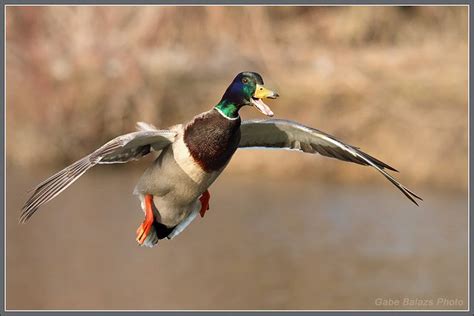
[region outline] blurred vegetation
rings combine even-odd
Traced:
[[[277,117],[292,119],[323,130],[365,150],[403,171],[403,182],[412,187],[416,184],[455,190],[467,190],[467,77],[468,73],[467,40],[467,7],[428,6],[416,7],[215,7],[102,7],[7,7],[7,159],[9,164],[26,168],[51,165],[57,167],[78,159],[111,138],[134,129],[135,122],[141,120],[163,127],[188,120],[196,114],[212,107],[220,98],[228,84],[237,72],[251,70],[260,72],[269,87],[277,90],[282,97],[271,104]],[[378,175],[307,156],[296,159],[282,159],[287,153],[256,154],[251,151],[239,154],[238,163],[231,164],[231,172],[249,172],[259,169],[276,177],[292,175],[317,175],[321,179],[371,181]],[[262,116],[247,108],[241,115],[245,118]]]

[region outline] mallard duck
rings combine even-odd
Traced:
[[[209,206],[210,195],[208,189],[225,168],[238,148],[246,148],[250,147],[291,149],[314,154],[318,153],[324,156],[373,167],[401,191],[409,200],[418,205],[416,199],[423,200],[391,176],[385,170],[397,171],[393,167],[330,135],[289,120],[274,119],[241,121],[239,110],[245,106],[253,106],[266,116],[273,116],[273,111],[262,101],[267,98],[276,99],[278,94],[266,88],[261,76],[254,72],[242,72],[237,75],[228,87],[219,103],[210,110],[196,116],[188,123],[173,126],[167,129],[159,129],[152,125],[141,122],[137,124],[137,131],[116,137],[95,151],[55,174],[38,185],[23,207],[19,222],[24,223],[37,211],[39,207],[53,199],[93,166],[100,164],[124,163],[142,158],[153,151],[160,152],[152,165],[144,172],[134,190],[140,201],[145,217],[136,233],[136,239],[139,244],[151,247],[157,244],[159,240],[165,238],[172,239],[185,229],[199,214],[203,217]]]

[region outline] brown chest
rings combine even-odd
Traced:
[[[240,117],[234,120],[230,120],[225,118],[214,109],[204,115],[196,118],[186,127],[184,134],[184,141],[191,155],[204,171],[208,172],[217,171],[223,168],[228,162],[238,147],[240,140]]]

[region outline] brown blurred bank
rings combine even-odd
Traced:
[[[42,166],[61,166],[80,157],[116,135],[133,130],[136,120],[148,121],[162,127],[184,121],[216,104],[231,79],[240,70],[260,71],[268,85],[278,90],[282,97],[272,104],[277,117],[292,119],[328,132],[364,149],[398,168],[408,183],[451,190],[467,190],[467,7],[424,6],[420,7],[161,7],[67,7],[8,7],[7,15],[7,157],[10,164],[27,168]],[[240,163],[232,164],[232,171],[245,173],[256,170],[278,177],[287,175],[316,177],[333,181],[373,182],[379,175],[354,168],[341,169],[340,164],[310,157],[283,160],[277,155],[269,155],[263,163],[253,155],[243,154]],[[245,118],[261,116],[247,108],[241,115]]]

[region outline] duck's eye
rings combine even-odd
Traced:
[[[247,82],[248,84],[248,79],[247,78],[243,78],[242,81],[242,83],[246,84]]]

